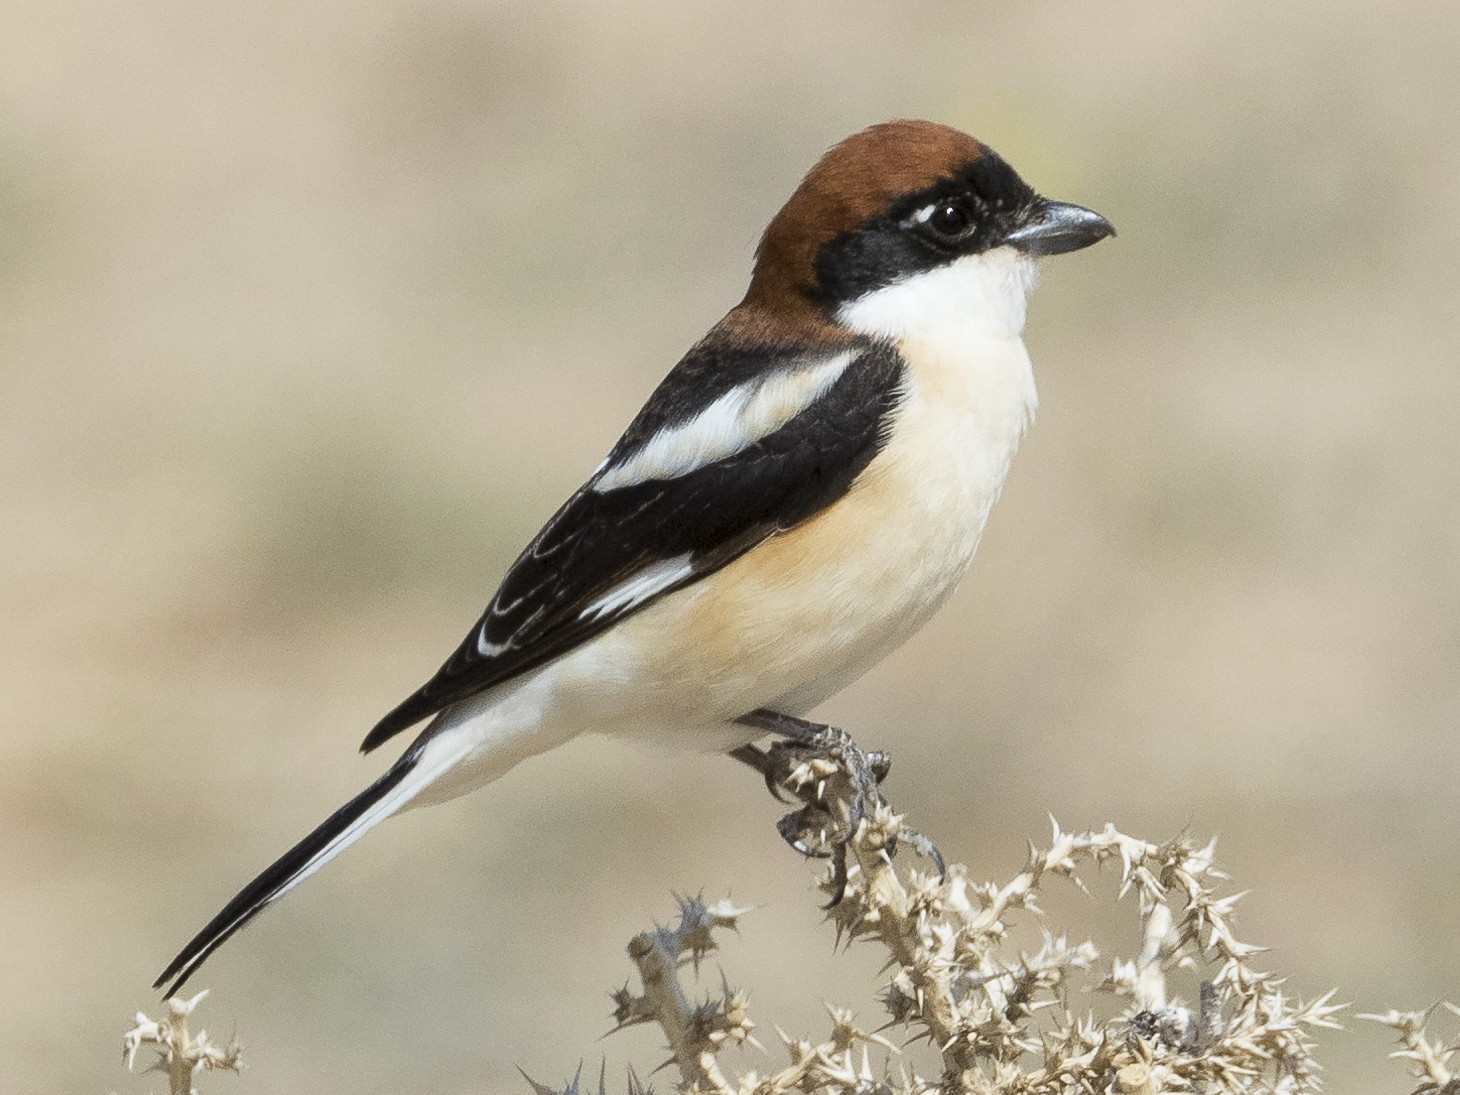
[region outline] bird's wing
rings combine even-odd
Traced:
[[[662,596],[711,574],[768,537],[801,522],[837,500],[880,450],[902,395],[903,363],[888,344],[861,343],[836,351],[718,351],[707,342],[696,348],[666,377],[597,472],[553,517],[514,563],[476,626],[435,675],[378,723],[361,744],[366,752],[430,715],[561,655]]]

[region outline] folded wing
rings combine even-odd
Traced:
[[[809,518],[843,495],[880,450],[901,397],[903,363],[893,347],[880,343],[857,343],[835,351],[719,351],[707,339],[667,376],[598,471],[548,522],[510,569],[483,615],[462,644],[430,680],[382,719],[361,744],[367,752],[423,719],[567,652],[631,613],[719,569],[766,538]]]

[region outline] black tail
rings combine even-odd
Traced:
[[[152,986],[158,989],[171,980],[164,996],[175,995],[208,956],[276,899],[318,869],[367,831],[409,801],[419,787],[401,789],[408,775],[415,769],[420,754],[414,748],[364,791],[341,808],[240,891],[175,957]],[[395,796],[398,801],[388,801],[399,788],[407,793]]]

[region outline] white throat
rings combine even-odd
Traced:
[[[962,257],[946,265],[908,277],[889,286],[868,293],[841,307],[836,315],[840,323],[859,333],[900,343],[904,339],[926,337],[953,327],[985,336],[1019,338],[1025,323],[1027,297],[1036,280],[1035,261],[1010,247],[1000,247],[984,253]]]

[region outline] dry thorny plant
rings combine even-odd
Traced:
[[[809,848],[830,851],[832,862],[821,881],[839,941],[873,944],[885,952],[882,1023],[865,1030],[849,1009],[830,1006],[831,1030],[821,1042],[778,1032],[789,1062],[776,1070],[731,1075],[720,1057],[728,1047],[755,1041],[744,990],[729,986],[702,1003],[693,1003],[681,979],[687,967],[696,970],[745,910],[682,899],[679,924],[642,933],[628,947],[643,991],[620,990],[614,997],[617,1028],[653,1022],[663,1030],[682,1091],[696,1095],[777,1095],[794,1091],[832,1095],[908,1095],[929,1090],[1006,1095],[1309,1092],[1321,1089],[1310,1031],[1335,1025],[1331,992],[1307,1003],[1286,996],[1280,979],[1253,966],[1260,949],[1238,940],[1231,927],[1231,911],[1241,895],[1216,896],[1224,875],[1213,865],[1213,848],[1182,838],[1156,845],[1107,828],[1097,832],[1064,833],[1056,823],[1047,848],[1031,848],[1025,869],[1005,885],[971,881],[963,867],[922,871],[892,857],[899,843],[938,855],[926,839],[908,829],[883,801],[853,825],[849,840],[827,839],[854,813],[847,771],[834,762],[812,758],[790,765],[778,775],[803,808],[782,821],[782,833]],[[1036,953],[1016,952],[1008,933],[1019,912],[1040,915],[1036,899],[1049,879],[1064,878],[1084,890],[1081,874],[1108,864],[1120,867],[1120,897],[1134,896],[1144,942],[1136,958],[1102,961],[1095,945],[1045,931]],[[941,1071],[922,1077],[889,1035],[933,1046]],[[1199,985],[1193,1006],[1169,995],[1169,983],[1178,974]],[[1109,994],[1118,1004],[1099,1017],[1082,989]]]
[[[159,1055],[151,1070],[164,1072],[168,1075],[170,1095],[191,1095],[193,1074],[200,1070],[216,1070],[241,1071],[241,1046],[235,1038],[224,1048],[214,1044],[204,1029],[193,1035],[188,1028],[188,1020],[194,1010],[208,995],[207,989],[190,998],[172,997],[166,1001],[167,1016],[154,1021],[139,1011],[135,1017],[135,1026],[124,1035],[123,1054],[128,1070],[134,1067],[137,1053],[143,1045],[155,1046]]]
[[[1322,1089],[1311,1031],[1337,1026],[1331,992],[1306,1003],[1285,994],[1282,979],[1253,965],[1262,949],[1237,940],[1230,922],[1239,895],[1216,896],[1226,877],[1213,863],[1213,848],[1182,837],[1155,845],[1114,829],[1067,834],[1056,825],[1046,848],[1031,847],[1025,868],[1005,885],[970,880],[962,865],[920,871],[894,853],[900,843],[938,856],[929,841],[907,828],[883,801],[858,820],[844,843],[828,838],[853,814],[850,781],[840,763],[812,758],[793,763],[776,775],[804,806],[782,822],[782,833],[809,850],[833,853],[819,885],[833,900],[826,911],[840,942],[872,944],[885,952],[880,1023],[865,1029],[848,1008],[829,1006],[831,1031],[820,1041],[777,1031],[789,1063],[769,1071],[733,1073],[721,1056],[733,1046],[756,1045],[746,992],[722,978],[721,991],[696,1004],[685,983],[747,910],[681,898],[679,924],[640,933],[628,946],[642,989],[614,993],[616,1030],[643,1023],[660,1027],[685,1095],[906,1095],[934,1091],[975,1095],[1164,1095],[1170,1093],[1301,1095]],[[1107,866],[1119,868],[1119,899],[1133,898],[1143,943],[1135,958],[1102,958],[1095,945],[1042,930],[1042,945],[1032,954],[1017,949],[1010,935],[1021,915],[1042,917],[1036,900],[1050,881],[1060,878],[1085,891],[1085,877]],[[171,1001],[161,1022],[139,1014],[123,1048],[129,1069],[141,1045],[155,1045],[174,1095],[188,1095],[198,1069],[239,1069],[238,1044],[222,1048],[188,1032],[186,1020],[205,994]],[[1459,1046],[1435,1044],[1425,1028],[1430,1012],[1364,1016],[1398,1032],[1398,1057],[1413,1061],[1414,1095],[1460,1095],[1460,1081],[1447,1066]],[[934,1066],[920,1076],[905,1047],[920,1040],[930,1044]],[[580,1075],[560,1090],[528,1079],[537,1095],[581,1095]],[[1173,982],[1195,986],[1195,1000],[1185,1002],[1172,993]],[[630,1070],[627,1095],[645,1095],[647,1089]]]
[[[1460,1018],[1460,1009],[1450,1003],[1433,1006],[1425,1012],[1401,1012],[1392,1010],[1385,1014],[1365,1014],[1357,1017],[1381,1023],[1395,1031],[1400,1048],[1391,1053],[1391,1057],[1413,1061],[1411,1076],[1420,1081],[1410,1095],[1460,1095],[1460,1074],[1449,1067],[1450,1060],[1460,1049],[1460,1029],[1453,1041],[1447,1045],[1436,1044],[1428,1033],[1427,1023],[1432,1013],[1440,1006],[1453,1015]]]

